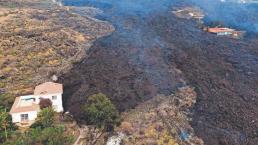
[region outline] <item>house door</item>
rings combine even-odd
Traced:
[[[29,117],[28,119],[28,114],[21,114],[21,121],[28,121]]]

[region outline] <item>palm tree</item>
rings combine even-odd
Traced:
[[[8,136],[7,129],[9,127],[8,116],[8,112],[7,114],[6,109],[3,110],[2,108],[0,111],[0,129],[4,129],[5,134],[5,138],[6,140]]]

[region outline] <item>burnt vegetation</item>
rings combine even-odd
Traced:
[[[243,144],[256,144],[258,137],[256,132],[257,124],[257,80],[257,40],[253,39],[237,40],[229,38],[219,37],[205,32],[198,28],[197,24],[191,20],[186,20],[178,18],[170,12],[160,12],[158,13],[152,13],[146,16],[132,13],[119,15],[115,13],[115,18],[109,16],[111,22],[117,24],[117,30],[110,36],[105,38],[99,39],[89,51],[89,56],[80,63],[76,64],[70,72],[63,77],[62,81],[69,90],[65,92],[67,109],[71,111],[75,116],[80,116],[77,105],[87,100],[82,96],[88,96],[95,93],[102,92],[106,94],[121,111],[134,107],[141,102],[151,98],[159,93],[166,94],[173,92],[177,88],[186,84],[190,84],[196,88],[197,94],[197,102],[192,110],[193,114],[193,118],[192,125],[197,135],[203,139],[205,144],[228,144],[232,145]],[[124,17],[118,21],[114,19]],[[74,78],[71,80],[67,81],[68,78]],[[138,31],[134,31],[136,27]]]

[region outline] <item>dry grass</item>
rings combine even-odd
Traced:
[[[15,95],[28,93],[32,91],[33,86],[44,81],[48,81],[53,74],[59,75],[69,70],[74,62],[78,61],[85,56],[85,49],[89,48],[93,41],[100,37],[108,34],[115,29],[110,24],[87,17],[85,18],[64,8],[53,6],[47,1],[32,1],[28,0],[24,1],[15,0],[7,1],[0,1],[0,41],[0,86],[7,92]],[[40,2],[47,3],[52,7],[42,7],[38,5]],[[10,8],[7,4],[15,6]],[[33,8],[28,6],[33,5]]]
[[[179,144],[186,145],[190,143],[198,145],[202,145],[204,143],[197,137],[196,137],[192,128],[189,121],[191,118],[187,115],[189,114],[188,109],[194,105],[196,98],[196,93],[192,88],[188,87],[179,88],[175,95],[165,96],[161,95],[154,98],[148,101],[143,103],[135,108],[123,114],[124,122],[115,130],[127,134],[126,138],[124,140],[125,144],[133,145],[134,144],[144,144],[173,145],[177,145]],[[182,140],[180,136],[181,131],[187,131],[191,137],[187,140]]]

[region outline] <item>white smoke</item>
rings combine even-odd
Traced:
[[[258,0],[219,0],[222,2],[227,2],[240,3],[244,4],[247,3],[258,3]]]
[[[52,2],[61,7],[62,6],[63,6],[62,2],[61,2],[57,0],[52,0]]]

